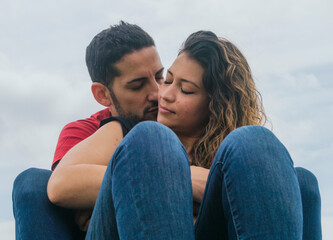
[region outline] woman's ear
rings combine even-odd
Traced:
[[[114,104],[113,103],[111,98],[110,93],[107,87],[104,85],[100,83],[96,82],[94,82],[91,87],[92,92],[94,97],[97,102],[106,107],[109,107]]]

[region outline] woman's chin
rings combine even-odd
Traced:
[[[169,119],[168,120],[165,116],[161,116],[161,114],[158,114],[157,118],[157,122],[158,122],[170,128],[171,124],[172,125]]]
[[[165,124],[165,117],[164,117],[159,113],[158,112],[157,118],[157,122],[161,123],[165,125],[164,122]]]

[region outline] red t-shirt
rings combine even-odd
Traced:
[[[66,153],[74,146],[91,135],[96,132],[99,127],[101,120],[112,116],[108,108],[105,109],[100,111],[94,114],[89,118],[84,119],[75,121],[68,124],[63,128],[60,134],[56,148],[52,165],[52,170],[53,170]]]

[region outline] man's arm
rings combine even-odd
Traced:
[[[51,202],[59,206],[75,209],[93,209],[98,193],[101,184],[108,164],[116,148],[119,144],[123,137],[122,130],[120,123],[116,121],[114,121],[105,125],[89,137],[76,145],[69,151],[66,154],[57,166],[50,178],[47,189],[48,196]]]

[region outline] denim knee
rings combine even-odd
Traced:
[[[217,153],[212,166],[222,164],[222,171],[228,175],[232,173],[240,177],[249,176],[257,176],[262,175],[264,177],[271,174],[278,181],[282,184],[284,176],[286,178],[292,177],[296,185],[297,181],[293,165],[293,162],[288,152],[281,142],[280,142],[270,130],[260,126],[244,126],[232,131],[223,141]]]
[[[243,126],[238,128],[234,130],[228,135],[227,136],[224,141],[230,142],[233,144],[238,144],[243,141],[250,142],[258,142],[264,138],[276,138],[274,134],[268,129],[264,127],[255,125],[251,125],[249,126]],[[252,146],[256,146],[258,145],[254,145]]]
[[[185,149],[175,133],[170,129],[164,125],[157,122],[149,121],[145,121],[138,124],[128,133],[126,137],[127,139],[120,144],[125,144],[131,147],[135,144],[135,146],[145,148],[155,146],[159,146],[162,148],[162,144],[168,143],[174,147],[178,148],[179,146],[186,153]],[[172,151],[172,149],[169,150]]]
[[[48,170],[39,169],[35,168],[29,168],[18,175],[14,181],[12,194],[13,202],[14,206],[21,201],[25,201],[27,199],[37,199],[43,197],[46,193],[46,188],[48,180],[52,172]]]
[[[283,145],[270,130],[264,127],[260,126],[253,125],[251,126],[244,126],[236,129],[229,134],[223,141],[217,154],[218,155],[219,151],[223,149],[224,155],[228,153],[236,154],[240,156],[251,154],[260,154],[269,152],[271,154],[275,154],[281,153],[281,149],[285,155],[286,153],[286,159],[291,160],[289,154]],[[273,160],[273,159],[266,158],[265,160],[268,161]]]
[[[114,154],[113,159],[114,159],[113,164],[114,164],[118,154],[126,152],[127,155],[138,156],[135,158],[126,158],[135,161],[143,161],[146,165],[148,160],[154,162],[159,161],[163,158],[167,157],[167,153],[179,154],[187,157],[186,151],[184,147],[176,135],[172,130],[160,123],[151,121],[145,121],[136,125],[125,137],[121,142],[118,147]],[[178,163],[170,161],[166,164],[176,164]],[[180,157],[179,162],[186,158]],[[148,158],[146,156],[155,156]],[[189,163],[187,159],[185,163]]]
[[[321,200],[318,182],[316,177],[313,173],[308,170],[301,167],[297,167],[295,168],[299,183],[301,192],[302,198],[306,199],[308,204],[312,205],[312,206],[320,204]]]
[[[143,121],[136,125],[128,134],[128,138],[132,139],[133,138],[140,138],[140,142],[146,145],[150,142],[153,143],[156,141],[160,140],[161,138],[166,139],[166,138],[176,140],[178,140],[178,138],[173,131],[164,125],[160,123],[152,121]]]

